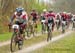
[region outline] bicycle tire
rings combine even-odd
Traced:
[[[10,48],[11,52],[14,52],[15,50],[16,43],[14,37],[15,39],[15,35],[13,34],[11,39]],[[13,44],[15,44],[14,46],[13,48]],[[14,47],[14,51],[13,49]]]

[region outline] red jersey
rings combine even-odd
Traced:
[[[34,18],[37,18],[38,14],[37,12],[31,12],[31,16]]]
[[[48,13],[47,16],[47,18],[51,17],[55,18],[56,14],[55,16],[55,13]]]

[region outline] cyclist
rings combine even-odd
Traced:
[[[73,14],[72,13],[68,13],[68,20],[71,24],[72,21],[71,20],[73,16]]]
[[[52,11],[54,10],[49,10],[49,13],[47,15],[47,21],[48,23],[52,23],[52,32],[54,30],[55,20],[55,16],[56,16],[54,12]]]
[[[21,39],[22,41],[23,37],[24,34],[23,33],[28,20],[28,16],[26,12],[25,10],[24,12],[24,8],[20,7],[16,8],[16,10],[13,15],[10,19],[10,25],[12,25],[15,19],[15,24],[18,24],[20,27]],[[22,26],[22,30],[21,28]]]
[[[67,13],[67,17],[66,19],[67,25],[67,27],[68,29],[71,22],[71,18],[74,16],[70,13]]]
[[[72,19],[71,19],[73,24],[72,29],[75,28],[75,15],[73,15]]]
[[[61,15],[61,19],[62,21],[66,21],[67,19],[67,13],[66,12],[62,12]]]
[[[33,23],[35,23],[36,24],[35,28],[37,28],[37,23],[38,17],[38,12],[34,9],[32,9],[32,11],[30,15],[31,15]]]
[[[45,9],[43,9],[43,12],[41,14],[41,20],[45,20],[47,17],[47,10]]]
[[[61,19],[62,29],[62,33],[64,33],[66,28],[67,22],[67,17],[68,17],[66,12],[63,12],[61,15]]]
[[[61,24],[61,17],[60,13],[57,13],[56,16],[55,20],[56,22],[57,30],[58,30]]]
[[[46,25],[47,27],[46,23],[47,15],[48,13],[46,9],[43,9],[43,12],[41,14],[41,18],[42,30],[46,31]]]
[[[47,40],[48,42],[50,38],[51,41],[52,37],[52,31],[54,30],[54,26],[55,22],[54,23],[55,19],[54,21],[55,17],[55,12],[54,14],[53,10],[49,10],[48,12],[46,22],[47,20],[47,25],[48,35]]]

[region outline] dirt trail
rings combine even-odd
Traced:
[[[68,32],[64,34],[58,35],[60,36],[53,37],[51,41],[50,42],[44,41],[31,46],[30,46],[26,48],[22,48],[24,49],[16,52],[14,53],[29,53],[35,50],[45,46],[49,44],[50,43],[54,42],[61,39],[62,38],[66,37],[67,36],[73,32],[71,31]]]
[[[5,42],[0,42],[0,47],[10,44],[10,40],[9,40]],[[34,34],[37,36],[41,36],[42,35],[41,32],[36,33],[38,34]],[[26,39],[30,39],[34,37],[33,36],[32,34],[31,37],[27,37],[26,35]],[[56,31],[56,29],[53,30]],[[46,31],[46,33],[47,33],[47,32]]]

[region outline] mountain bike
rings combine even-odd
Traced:
[[[28,31],[29,36],[29,38],[32,33],[34,37],[34,26],[33,28],[34,25],[32,20],[29,20],[28,29],[29,33]]]
[[[42,30],[42,34],[44,34],[46,30],[45,21],[46,20],[41,20]]]
[[[72,29],[75,30],[75,21],[73,21],[73,24]]]
[[[56,20],[56,23],[57,31],[60,27],[60,20]]]
[[[62,21],[62,33],[65,33],[66,25],[66,21]]]
[[[23,45],[23,40],[24,42],[23,37],[23,35],[19,32],[22,32],[23,28],[22,30],[22,27],[18,26],[20,25],[14,24],[12,26],[13,33],[11,39],[10,48],[11,52],[14,52],[16,50],[16,46],[18,46],[18,49],[21,50]]]
[[[52,38],[52,23],[48,23],[48,34],[47,41],[51,40]]]

